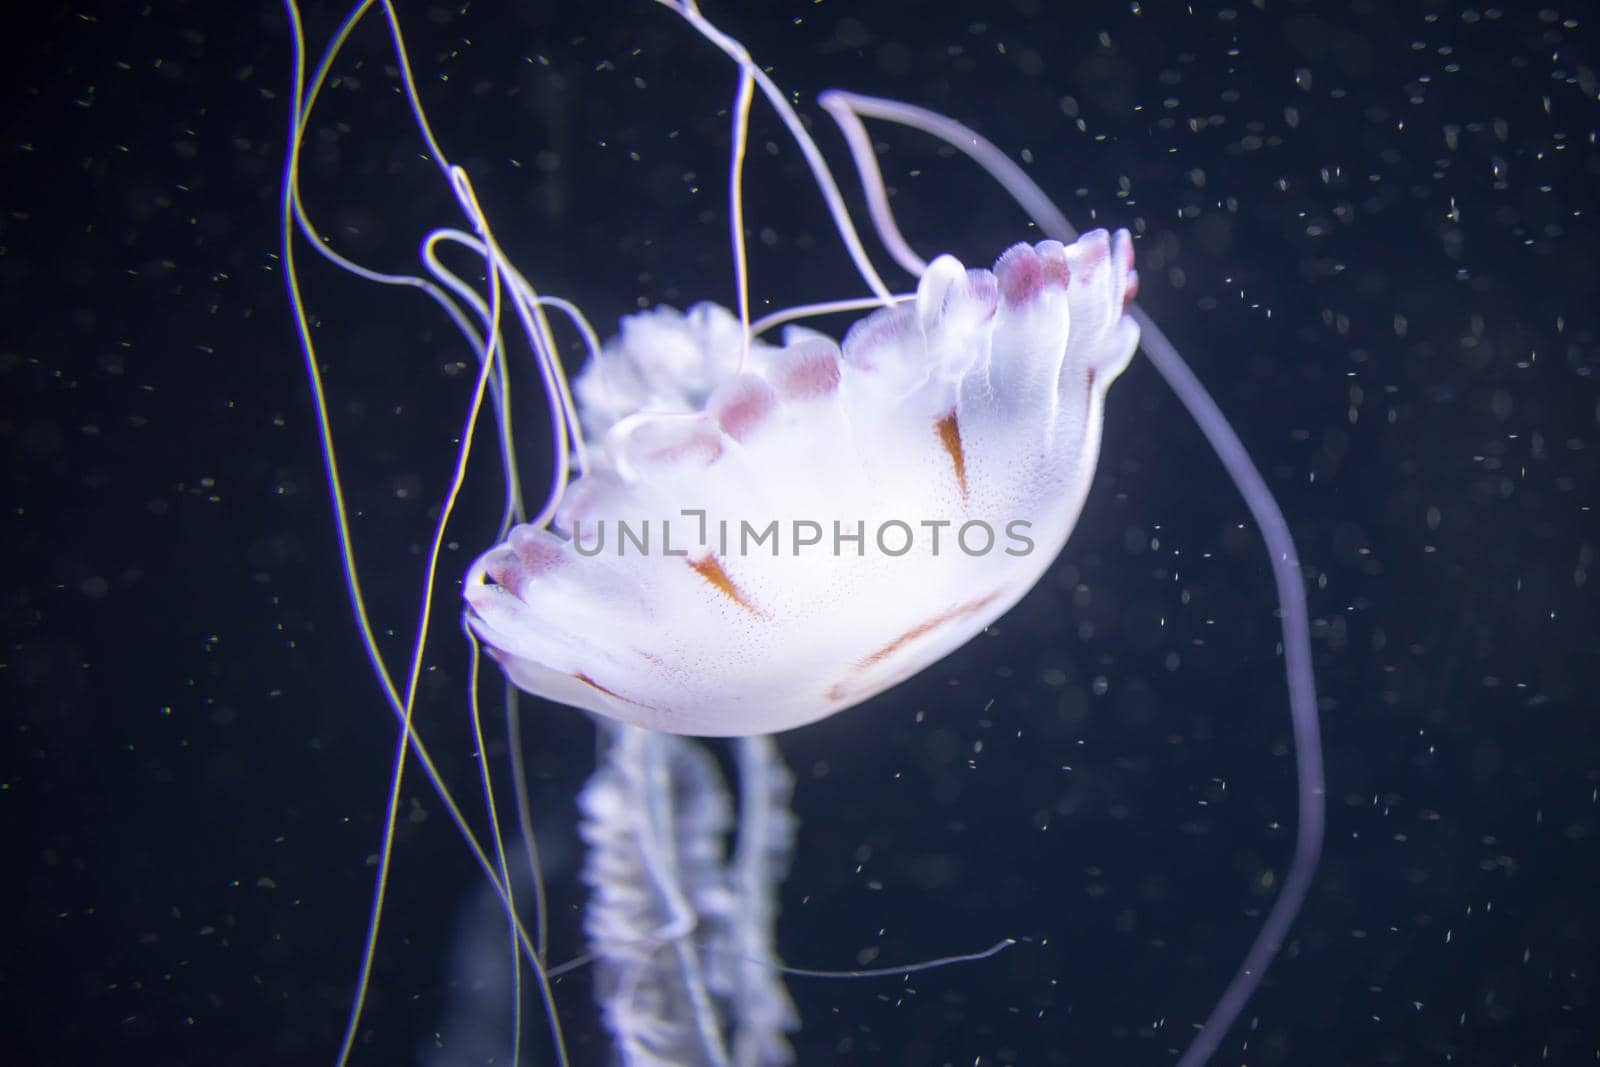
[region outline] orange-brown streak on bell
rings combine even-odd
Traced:
[[[763,614],[749,602],[727,573],[715,555],[708,555],[700,561],[689,560],[689,566],[720,592],[746,610],[758,616]]]
[[[967,499],[968,487],[965,460],[957,414],[952,410],[937,422],[937,431],[944,447],[951,458],[963,500]]]
[[[576,680],[605,695],[619,701],[637,706],[655,710],[652,706],[626,697],[601,684],[582,672],[577,672],[573,676]]]
[[[979,598],[950,608],[911,628],[887,644],[856,663],[851,670],[852,675],[857,674],[888,659],[907,645],[950,623],[981,611],[999,596],[998,591]],[[841,700],[848,691],[845,680],[828,689],[827,697],[831,700]]]

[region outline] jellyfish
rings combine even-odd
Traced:
[[[373,668],[399,724],[387,821],[363,962],[339,1061],[351,1053],[379,934],[402,773],[414,759],[442,798],[497,897],[544,1006],[558,1063],[565,1061],[537,880],[530,923],[515,891],[489,776],[490,841],[474,835],[411,720],[440,553],[480,417],[496,425],[507,490],[500,537],[473,562],[463,582],[465,632],[522,692],[590,713],[603,737],[599,766],[581,798],[591,902],[586,922],[601,1008],[623,1063],[784,1064],[793,1057],[782,1035],[798,1025],[773,948],[776,891],[793,849],[788,776],[770,736],[849,710],[935,663],[992,624],[1032,588],[1064,547],[1091,488],[1109,387],[1141,348],[1196,420],[1263,531],[1280,600],[1284,663],[1297,755],[1299,823],[1289,872],[1244,960],[1178,1063],[1204,1064],[1244,1009],[1304,902],[1320,855],[1324,797],[1304,591],[1285,521],[1237,436],[1166,336],[1138,306],[1132,239],[1126,231],[1077,233],[1034,180],[976,132],[916,105],[830,90],[819,101],[844,136],[878,238],[917,286],[895,294],[870,262],[830,166],[782,89],[690,0],[657,0],[731,61],[737,74],[728,192],[737,307],[657,308],[631,316],[605,345],[575,304],[540,292],[502,249],[465,169],[451,163],[430,129],[392,3],[365,0],[345,18],[317,67],[308,70],[298,10],[287,0],[296,46],[291,132],[282,203],[285,270],[318,415],[349,593]],[[316,355],[295,273],[295,233],[337,266],[375,283],[419,289],[441,306],[479,358],[454,479],[434,529],[416,641],[403,678],[381,656],[367,617]],[[347,35],[376,3],[383,11],[415,123],[469,224],[432,232],[422,249],[427,276],[380,274],[324,243],[298,195],[298,150],[317,97]],[[777,112],[805,160],[868,294],[751,317],[741,183],[751,107],[758,91]],[[917,253],[897,225],[863,120],[905,124],[968,155],[1037,222],[1046,240],[1013,244],[987,269]],[[525,509],[511,436],[504,334],[515,324],[535,354],[553,431],[556,471],[540,508]],[[738,816],[715,765],[693,737],[738,738]],[[553,315],[582,336],[589,358],[570,385],[554,339]],[[482,287],[445,268],[436,252],[444,244],[464,248],[482,261]],[[801,322],[845,310],[864,313],[840,341]]]

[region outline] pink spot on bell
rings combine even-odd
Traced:
[[[723,445],[718,437],[702,432],[698,432],[687,436],[679,442],[652,451],[648,456],[652,461],[666,464],[693,463],[708,467],[723,455]]]
[[[839,361],[832,346],[820,341],[805,341],[790,347],[789,352],[794,358],[781,376],[780,389],[787,396],[798,399],[816,399],[837,391],[840,380]]]
[[[892,359],[908,337],[914,335],[917,330],[915,311],[910,306],[900,305],[879,311],[852,326],[846,335],[842,349],[845,360],[857,369],[870,372],[878,369],[879,357],[885,352],[889,352]]]
[[[1044,241],[1035,247],[1039,258],[1043,285],[1056,287],[1065,290],[1071,285],[1071,271],[1064,246],[1055,241]]]
[[[1072,273],[1067,262],[1065,249],[1058,241],[1044,241],[1035,246],[1021,244],[1014,246],[1001,256],[995,267],[995,274],[1002,297],[1007,305],[1017,306],[1036,298],[1046,290],[1052,288],[1064,290],[1070,286]]]
[[[528,574],[528,570],[515,552],[502,548],[485,555],[483,560],[485,573],[496,585],[515,594],[520,590],[523,581]]]
[[[743,442],[748,436],[774,409],[776,401],[770,389],[758,379],[742,379],[731,386],[726,394],[720,399],[715,415],[723,430],[734,440]]]
[[[538,576],[554,570],[564,562],[560,547],[527,525],[512,528],[508,537],[508,543],[528,576]]]
[[[1085,278],[1091,277],[1100,267],[1104,265],[1111,250],[1109,235],[1104,229],[1098,229],[1081,235],[1077,244],[1081,251],[1079,263],[1080,269]]]
[[[1032,299],[1044,285],[1044,274],[1037,254],[1032,247],[1025,244],[1018,244],[1007,250],[995,264],[995,273],[1003,300],[1009,306],[1018,306]]]

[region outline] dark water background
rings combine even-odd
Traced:
[[[1309,583],[1328,770],[1329,832],[1322,870],[1291,941],[1219,1064],[1592,1064],[1600,1048],[1595,595],[1600,124],[1593,15],[1582,6],[1260,2],[1132,5],[1014,0],[1000,4],[710,4],[804,107],[829,85],[903,98],[953,114],[1019,155],[1075,221],[1136,229],[1145,306],[1183,349],[1258,459],[1293,526]],[[310,405],[279,274],[276,197],[288,114],[289,36],[277,5],[176,3],[43,9],[10,49],[0,241],[0,374],[6,466],[3,778],[9,930],[0,960],[0,1013],[11,1063],[331,1063],[359,958],[395,729],[364,664],[344,599]],[[1046,581],[981,640],[871,704],[782,738],[804,827],[779,926],[779,950],[798,967],[882,966],[1029,937],[1001,958],[897,981],[795,981],[801,1064],[1170,1063],[1242,957],[1292,845],[1293,766],[1266,558],[1241,503],[1173,397],[1139,359],[1110,393],[1101,469],[1073,541]],[[514,256],[543,290],[575,298],[604,330],[634,306],[731,298],[722,200],[732,68],[654,4],[401,5],[427,104]],[[420,298],[365,288],[310,262],[306,271],[373,611],[398,656],[412,629],[424,546],[467,395],[466,352]],[[395,96],[387,42],[375,20],[356,40],[306,150],[307,202],[342,250],[376,266],[406,270],[427,227],[460,221]],[[452,1011],[450,945],[479,879],[434,796],[408,776],[392,900],[357,1064],[414,1062]],[[750,169],[755,291],[778,304],[847,295],[851,276],[788,139],[759,103]],[[906,232],[917,247],[987,263],[1030,230],[984,177],[916,136],[876,127]],[[592,763],[593,729],[574,712],[533,702],[524,720],[553,898],[554,959],[580,952],[573,795]],[[494,531],[494,486],[489,469],[468,486],[445,565],[418,721],[456,787],[474,797],[454,580]],[[606,1061],[582,972],[559,987],[578,1065]],[[529,471],[541,479],[537,405],[528,405]],[[315,8],[308,25],[320,45],[338,12]],[[843,166],[841,142],[818,121],[823,150]]]

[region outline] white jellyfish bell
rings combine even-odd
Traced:
[[[797,1024],[773,950],[776,890],[792,853],[791,781],[769,736],[845,710],[895,685],[961,646],[1021,599],[1057,558],[1080,514],[1099,454],[1106,391],[1141,347],[1199,424],[1264,533],[1278,593],[1299,788],[1299,824],[1291,867],[1247,955],[1178,1065],[1204,1064],[1241,1013],[1297,916],[1315,872],[1324,829],[1322,767],[1304,590],[1285,520],[1236,435],[1169,341],[1138,307],[1132,241],[1125,231],[1078,234],[1028,175],[976,132],[917,106],[830,90],[820,100],[846,138],[878,237],[917,284],[914,294],[893,295],[867,257],[829,167],[787,97],[739,44],[707,21],[692,0],[661,0],[738,66],[728,200],[739,307],[658,308],[629,317],[605,347],[573,304],[538,293],[500,248],[464,170],[451,164],[429,128],[392,4],[382,2],[412,116],[473,228],[433,231],[423,247],[429,278],[379,273],[342,257],[320,236],[299,199],[298,157],[316,99],[348,35],[376,0],[356,3],[309,79],[296,0],[286,0],[296,45],[291,132],[282,203],[284,269],[316,405],[350,596],[372,664],[400,726],[367,942],[339,1062],[352,1053],[373,964],[406,761],[417,759],[483,871],[544,1000],[556,1062],[569,1062],[552,996],[538,869],[532,906],[517,900],[489,772],[482,770],[492,838],[480,842],[412,724],[433,579],[481,410],[495,413],[509,492],[501,538],[472,564],[463,586],[467,625],[519,689],[594,713],[606,739],[600,766],[580,799],[591,899],[586,921],[601,1009],[624,1064],[779,1064],[793,1061],[784,1035]],[[462,449],[432,540],[422,620],[403,685],[381,655],[364,605],[323,386],[295,269],[295,232],[328,261],[373,282],[421,289],[449,314],[481,359]],[[799,147],[870,295],[750,318],[741,187],[750,105],[759,88]],[[1011,246],[989,270],[918,256],[897,228],[863,118],[909,125],[969,155],[1029,213],[1049,240]],[[514,320],[535,352],[552,418],[558,468],[543,508],[521,523],[502,332]],[[713,759],[678,734],[740,738],[737,821]],[[590,359],[570,389],[546,315],[562,313],[585,339]],[[771,329],[818,312],[870,311],[838,341],[790,324],[777,344],[764,339]],[[440,243],[465,247],[482,260],[486,293],[445,268],[435,254]],[[525,782],[514,777],[526,826]]]
[[[584,371],[575,391],[590,439],[590,468],[570,485],[550,529],[523,525],[473,565],[465,589],[473,626],[516,685],[532,693],[650,729],[707,736],[771,733],[803,725],[872,697],[958,648],[1017,602],[1056,558],[1082,509],[1098,454],[1105,392],[1134,351],[1139,332],[1124,312],[1135,288],[1130,237],[1096,231],[1067,246],[1051,241],[1013,247],[989,270],[968,270],[946,255],[921,275],[914,300],[876,312],[853,326],[842,344],[792,326],[782,347],[752,344],[740,369],[742,330],[729,312],[710,306],[640,315]]]

